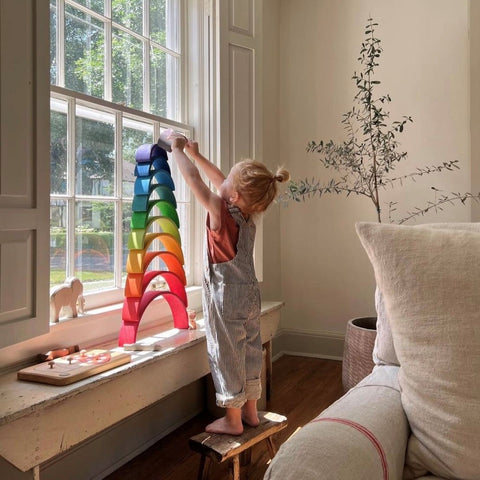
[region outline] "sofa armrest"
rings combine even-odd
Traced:
[[[309,423],[282,445],[268,469],[264,478],[268,480],[367,480],[380,479],[398,480],[402,478],[406,446],[409,435],[409,426],[401,404],[397,379],[398,367],[388,366],[377,366],[370,375]]]

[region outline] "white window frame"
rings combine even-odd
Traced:
[[[105,10],[104,15],[91,10],[74,0],[55,0],[57,4],[57,23],[56,28],[57,36],[56,40],[57,46],[65,38],[64,25],[59,19],[65,18],[65,5],[69,5],[78,10],[105,24],[107,30],[105,50],[104,68],[105,76],[104,93],[103,98],[108,101],[112,101],[112,88],[110,71],[112,71],[112,51],[111,46],[112,32],[114,28],[124,32],[144,42],[144,59],[149,57],[149,48],[154,47],[174,57],[183,59],[185,50],[183,41],[184,35],[180,35],[178,39],[178,49],[174,50],[160,44],[151,39],[147,36],[149,31],[149,15],[145,12],[149,11],[150,0],[143,0],[144,10],[142,25],[142,34],[133,31],[116,22],[112,18],[112,0],[104,0]],[[65,74],[64,49],[56,49],[57,85],[65,88]],[[149,63],[145,62],[143,73],[143,83],[145,87],[143,93],[143,103],[145,111],[150,111],[150,91],[148,87],[150,83],[149,73]],[[187,14],[185,6],[185,0],[177,0],[179,8],[173,12],[173,22],[179,24],[182,34],[187,23],[185,19]],[[180,102],[181,94],[181,89],[177,89],[175,80],[169,83],[172,89],[176,89],[172,94],[167,96],[168,100],[175,97],[175,103],[183,106],[184,102]],[[185,61],[180,61],[180,78],[184,79]],[[181,119],[185,112],[185,108],[181,107],[178,113]]]
[[[73,235],[74,229],[73,206],[76,201],[98,201],[107,200],[116,205],[116,213],[114,239],[114,244],[120,253],[115,255],[114,282],[116,286],[85,294],[87,308],[96,308],[121,301],[123,297],[122,270],[122,234],[120,226],[122,217],[121,204],[125,201],[131,202],[131,198],[122,196],[121,177],[118,173],[122,170],[123,156],[120,141],[121,136],[122,122],[124,118],[151,123],[153,127],[153,137],[158,138],[161,129],[172,128],[182,133],[188,137],[192,137],[193,129],[188,125],[173,121],[125,107],[55,86],[51,86],[51,98],[65,101],[68,106],[67,119],[68,137],[73,137],[75,130],[75,117],[76,107],[81,106],[114,115],[116,120],[115,128],[116,132],[115,136],[117,140],[114,171],[117,172],[115,179],[116,185],[116,195],[97,197],[90,195],[75,194],[73,182],[71,178],[65,194],[51,194],[49,199],[65,201],[70,206],[67,233],[68,244],[67,249],[67,277],[74,275],[74,255]],[[68,157],[69,171],[74,172],[74,156],[75,150],[74,139],[69,146],[70,151]],[[191,248],[192,240],[184,243],[182,247],[186,258],[191,259]],[[185,269],[189,272],[186,283],[190,285],[194,282],[192,269],[190,265]],[[174,165],[172,165],[172,174],[177,184],[182,181]],[[185,203],[190,204],[189,210],[193,212],[191,193]],[[191,213],[188,219],[189,224],[195,223]]]
[[[125,115],[132,118],[154,122],[154,138],[158,137],[161,128],[172,128],[183,133],[189,138],[193,138],[193,128],[189,125],[133,109],[81,93],[68,90],[62,86],[51,85],[51,98],[64,98],[70,105],[70,109],[74,111],[75,104],[93,106],[115,115]],[[187,89],[186,82],[188,69],[186,64],[192,65],[193,55],[185,48],[186,42],[190,40],[190,46],[203,44],[196,37],[202,32],[202,25],[196,25],[193,32],[198,41],[191,42],[191,37],[186,34],[188,28],[193,26],[196,22],[201,21],[201,10],[195,1],[188,0],[188,8],[184,0],[180,0],[178,12],[180,16],[180,29],[183,35],[179,39],[178,52],[174,52],[160,45],[155,46],[181,59],[180,71],[183,85],[183,90],[178,89],[175,95],[180,96],[187,101],[174,100],[180,105],[180,114],[183,119],[189,111],[202,109],[199,105],[190,110],[187,104],[191,94],[191,86]],[[197,234],[203,216],[190,193],[190,199],[186,201],[190,206],[189,228],[190,234],[188,240],[183,247],[185,257],[191,259],[187,269],[189,273],[187,284],[193,286],[200,283],[200,276],[201,266],[199,260],[198,239],[203,238]],[[98,291],[94,293],[86,294],[86,308],[90,309],[112,304],[123,300],[123,287],[121,283],[122,265],[117,261],[115,268],[115,287]],[[64,10],[66,3],[97,18],[109,26],[125,30],[122,26],[112,21],[100,14],[95,14],[73,0],[57,0],[57,12]],[[64,72],[63,49],[57,48],[56,52],[58,69],[57,82],[61,85],[65,84]],[[67,195],[50,195],[56,199],[70,199],[72,205],[75,200],[89,200],[93,198],[74,195],[71,190]],[[148,69],[143,72],[146,76],[144,84],[144,106],[149,106]],[[105,97],[111,99],[112,94],[110,81],[111,75],[105,75]],[[57,13],[57,45],[59,35],[64,36],[63,23],[58,19],[63,17]],[[116,148],[116,172],[122,164],[122,157],[121,148]],[[66,259],[70,269],[66,276],[73,275],[73,248],[70,248],[70,259]],[[115,245],[121,245],[121,231],[117,227],[115,238]],[[111,54],[106,54],[106,71],[111,70]],[[144,15],[143,22],[143,33],[148,31],[148,15]],[[122,191],[117,188],[117,196],[108,199],[121,204],[122,198],[118,196]],[[111,13],[111,1],[107,0],[105,14]],[[171,165],[177,183],[180,179],[174,165]],[[195,60],[195,69],[201,62],[198,56]],[[144,8],[148,10],[149,0],[144,0]],[[204,55],[205,51],[198,48],[197,55]],[[121,213],[117,213],[116,223],[120,221]],[[68,127],[73,129],[71,120]],[[199,118],[198,112],[193,118]],[[121,259],[121,254],[116,256]]]
[[[182,119],[194,127],[193,136],[199,143],[204,154],[218,164],[214,139],[216,129],[214,100],[212,92],[216,90],[212,81],[215,77],[216,65],[214,49],[216,27],[212,12],[214,7],[210,1],[196,0],[182,0],[185,14],[181,41],[186,47],[184,60],[186,67],[182,69],[183,83],[182,98],[187,99],[182,105]],[[48,311],[47,297],[38,301],[43,302],[42,317],[30,319],[35,322],[22,338],[17,339],[17,330],[13,329],[10,338],[0,350],[0,371],[10,371],[30,362],[40,352],[61,346],[77,344],[84,348],[110,343],[117,338],[121,324],[122,302],[101,308],[87,310],[86,314],[72,320],[62,321],[48,328],[48,320],[43,313]],[[49,165],[48,144],[49,131],[45,124],[49,115],[48,74],[49,70],[48,41],[48,5],[40,4],[42,14],[37,20],[37,31],[42,32],[40,48],[34,57],[25,58],[27,65],[37,61],[43,88],[36,89],[44,95],[37,101],[39,115],[32,118],[42,120],[38,130],[44,133],[39,138],[45,140],[45,149],[41,144],[38,149],[45,160],[44,165],[39,165],[39,171],[45,172]],[[195,240],[191,245],[192,271],[192,285],[187,288],[189,306],[199,311],[202,307],[201,288],[205,218],[205,212],[201,205],[192,201],[193,221],[190,229]],[[166,302],[159,297],[145,311],[140,328],[171,328],[171,313]],[[48,291],[49,271],[48,257],[43,262],[39,261],[38,282],[43,282],[43,291]],[[47,219],[49,206],[48,174],[47,182],[37,187]],[[48,255],[48,233],[39,237],[45,247],[41,251]],[[38,333],[34,328],[39,322],[47,328]],[[61,94],[61,87],[52,87],[52,91]],[[21,3],[15,3],[14,11],[21,10]]]

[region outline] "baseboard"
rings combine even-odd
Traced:
[[[322,358],[336,360],[342,360],[344,345],[344,334],[328,332],[314,332],[289,329],[281,329],[273,339],[272,344],[272,359],[275,360],[285,354],[300,356],[305,356]]]

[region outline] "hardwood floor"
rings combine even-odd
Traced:
[[[289,356],[285,355],[273,363],[273,374],[272,397],[267,406],[267,410],[287,416],[289,426],[273,437],[277,448],[298,429],[315,417],[343,394],[341,375],[341,362],[316,358]],[[188,438],[201,432],[213,418],[206,413],[201,413],[178,429],[162,439],[150,448],[107,477],[106,480],[185,480],[196,479],[199,467],[200,455],[190,450],[188,444]],[[248,474],[248,480],[261,480],[267,468],[268,457],[266,445],[262,442],[252,448],[251,464]],[[210,480],[220,480],[229,479],[227,461],[219,465],[213,462],[210,471]]]

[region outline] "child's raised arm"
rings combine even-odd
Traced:
[[[183,150],[187,142],[184,136],[179,136],[172,139],[172,154],[181,174],[197,199],[206,209],[210,215],[210,228],[217,231],[220,227],[221,207],[223,201],[220,196],[212,192],[204,182],[201,177],[199,170],[187,156]]]
[[[185,145],[185,150],[188,155],[192,158],[201,170],[205,173],[207,177],[212,183],[218,191],[221,185],[225,179],[224,175],[218,167],[217,167],[200,153],[198,147],[198,142],[188,141]]]

